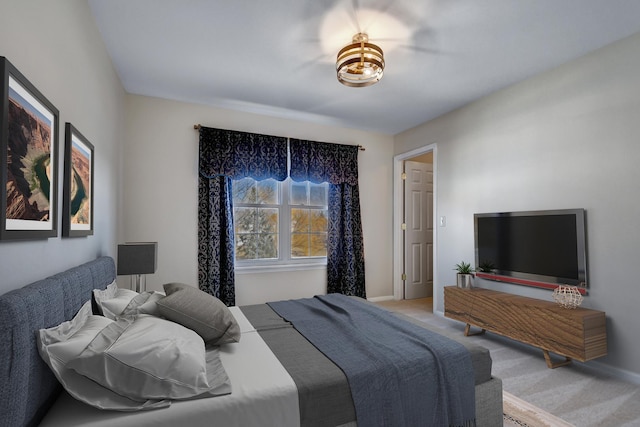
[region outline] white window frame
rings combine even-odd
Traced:
[[[293,271],[318,269],[322,269],[326,268],[327,262],[327,256],[320,256],[296,258],[291,257],[291,209],[296,208],[308,209],[319,208],[324,208],[328,209],[328,193],[327,196],[327,207],[312,205],[294,205],[289,203],[292,178],[288,177],[283,181],[277,181],[280,199],[278,204],[234,204],[234,208],[241,207],[277,208],[279,212],[278,235],[278,258],[268,259],[246,260],[235,260],[235,272],[241,274],[252,274],[266,272]]]

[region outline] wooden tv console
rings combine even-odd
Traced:
[[[607,354],[606,323],[605,312],[583,308],[570,309],[561,307],[557,303],[481,288],[461,288],[450,286],[444,288],[444,300],[445,316],[466,323],[465,336],[480,334],[488,331],[511,338],[542,349],[548,368],[554,368],[571,363],[572,359],[584,362]],[[548,352],[553,352],[565,357],[565,361],[553,363]],[[480,327],[482,331],[470,333],[470,326]]]

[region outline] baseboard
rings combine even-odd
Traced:
[[[635,385],[640,385],[640,374],[630,371],[612,366],[595,360],[592,360],[588,362],[573,361],[572,363],[580,366],[580,369],[589,370],[595,373],[605,374],[620,380],[629,382]],[[537,348],[494,333],[495,337],[502,341],[518,346]],[[443,311],[434,311],[434,314],[444,319],[460,324],[462,322],[445,317]]]
[[[588,362],[584,363],[574,361],[573,363],[577,363],[586,370],[590,370],[594,372],[600,373],[604,373],[608,375],[616,378],[620,380],[632,383],[640,386],[640,374],[634,372],[619,368],[614,367],[605,363],[592,360]]]
[[[367,298],[368,301],[373,302],[377,302],[393,300],[394,298],[392,295],[390,296],[385,296],[377,297]]]

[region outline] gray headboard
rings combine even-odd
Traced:
[[[28,426],[37,425],[61,391],[61,386],[49,368],[40,358],[36,344],[36,331],[54,326],[71,319],[86,301],[91,299],[92,289],[97,288],[103,289],[116,278],[114,260],[109,257],[101,257],[95,260],[7,293],[0,296],[0,415],[0,427]]]

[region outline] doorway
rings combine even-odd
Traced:
[[[433,295],[434,276],[436,278],[436,245],[437,235],[435,227],[437,166],[436,145],[432,144],[394,157],[394,289],[393,293],[396,300],[429,297]]]
[[[404,299],[412,299],[433,297],[433,156],[430,152],[404,162],[404,172],[403,176],[404,188],[404,260]]]

